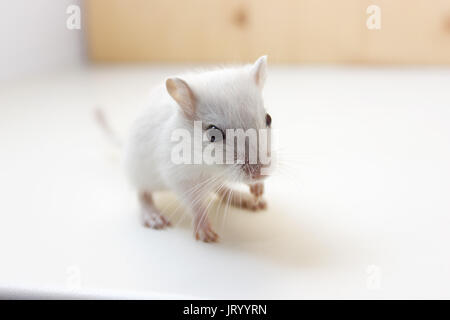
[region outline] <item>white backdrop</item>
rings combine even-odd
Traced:
[[[179,208],[176,198],[169,194],[156,194],[157,206],[172,220],[173,228],[157,231],[141,227],[136,196],[125,180],[118,153],[104,138],[94,121],[93,108],[100,105],[121,139],[148,95],[148,89],[171,75],[183,72],[184,66],[157,66],[89,67],[84,70],[0,87],[0,260],[0,297],[41,296],[76,294],[103,297],[180,297],[252,299],[303,298],[450,298],[450,203],[447,198],[450,193],[450,90],[450,69],[379,69],[270,66],[265,92],[265,103],[281,138],[278,142],[279,168],[266,184],[267,211],[256,213],[215,205],[211,212],[213,225],[222,239],[214,245],[194,241],[189,213]]]

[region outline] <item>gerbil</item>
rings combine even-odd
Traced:
[[[153,193],[162,190],[169,190],[175,193],[193,214],[194,233],[196,238],[206,242],[217,242],[218,236],[213,230],[208,219],[208,210],[207,199],[214,193],[229,204],[253,210],[266,209],[266,201],[262,199],[264,175],[261,171],[269,167],[266,163],[250,163],[248,155],[249,151],[259,147],[246,145],[243,156],[239,149],[234,151],[234,159],[246,159],[242,162],[233,164],[207,163],[174,163],[173,158],[174,147],[173,132],[182,129],[194,135],[194,121],[201,121],[202,139],[200,148],[206,148],[220,142],[227,147],[236,142],[227,140],[226,132],[230,129],[270,129],[271,119],[264,108],[262,91],[266,77],[267,62],[264,55],[253,64],[239,67],[220,69],[183,75],[169,78],[161,85],[152,91],[146,111],[135,121],[125,147],[125,168],[132,184],[136,189],[141,206],[143,222],[148,227],[160,229],[170,225],[169,219],[160,213],[153,200]],[[250,194],[232,191],[226,183],[237,181],[250,185]],[[204,150],[195,146],[191,150],[194,157]],[[206,132],[214,130],[213,134]],[[220,138],[218,133],[223,134]]]

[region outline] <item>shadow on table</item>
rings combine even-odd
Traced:
[[[340,256],[349,254],[354,248],[347,248],[349,242],[338,242],[343,238],[338,235],[330,235],[331,228],[326,229],[317,224],[316,220],[314,225],[307,217],[312,217],[315,213],[303,212],[297,212],[297,208],[287,207],[279,202],[272,202],[267,210],[256,212],[238,209],[233,207],[227,208],[216,199],[210,206],[210,213],[211,221],[220,236],[220,241],[216,244],[206,244],[217,246],[217,250],[230,250],[255,256],[268,262],[292,268],[306,268],[329,267],[334,264],[339,264]],[[169,194],[162,194],[157,199],[158,205],[172,222],[174,228],[180,228],[192,230],[190,215],[184,207],[180,205],[174,196]]]

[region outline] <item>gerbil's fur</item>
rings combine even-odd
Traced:
[[[173,145],[172,134],[175,129],[184,129],[193,134],[193,122],[197,121],[223,129],[260,129],[267,128],[267,118],[262,96],[262,91],[266,75],[266,57],[264,56],[251,65],[182,75],[170,78],[152,91],[146,111],[135,121],[125,147],[125,166],[129,179],[138,192],[143,212],[144,225],[154,228],[162,228],[170,224],[169,220],[160,213],[153,203],[152,193],[161,190],[172,190],[192,212],[196,238],[208,242],[216,241],[218,236],[212,229],[207,217],[208,211],[207,198],[214,192],[232,204],[255,210],[265,208],[266,204],[262,198],[262,177],[259,173],[257,178],[249,175],[242,164],[175,164],[171,159]],[[250,185],[252,195],[234,194],[225,184],[229,182],[243,182]],[[211,141],[202,141],[203,146],[210,145]]]

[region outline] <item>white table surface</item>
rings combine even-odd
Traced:
[[[100,105],[123,137],[131,121],[145,101],[149,88],[169,75],[180,72],[186,66],[148,67],[109,67],[105,66],[0,84],[0,297],[224,298],[450,298],[450,69],[387,69],[271,67],[265,91],[266,104],[279,131],[280,169],[266,183],[268,210],[257,214],[230,208],[224,220],[224,208],[214,207],[214,224],[221,237],[219,244],[204,244],[193,239],[189,216],[178,210],[172,220],[175,226],[168,230],[156,231],[144,228],[139,223],[137,202],[123,175],[119,153],[107,143],[93,120],[92,110]],[[159,206],[171,213],[178,205],[171,194],[160,194],[157,200]]]

